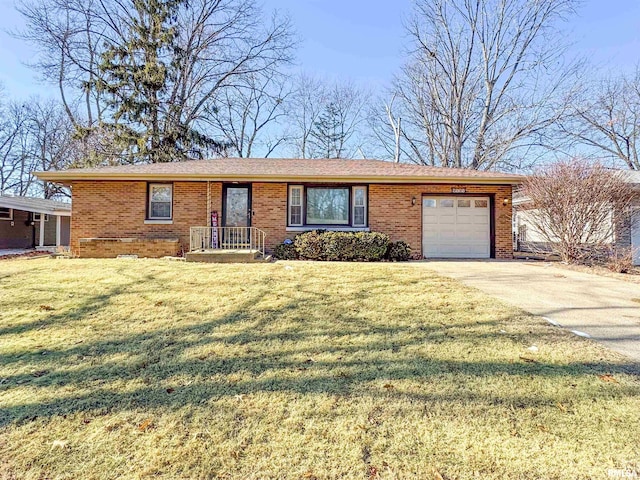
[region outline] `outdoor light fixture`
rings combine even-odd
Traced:
[[[417,205],[416,204],[416,198],[414,195],[411,200],[412,207],[413,206]]]
[[[504,198],[503,201],[503,205],[506,206],[509,204],[509,198]]]

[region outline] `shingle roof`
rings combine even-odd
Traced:
[[[36,175],[43,180],[68,182],[73,180],[92,179],[148,179],[156,178],[174,179],[220,180],[302,181],[349,181],[394,182],[439,181],[484,183],[519,183],[522,176],[493,172],[414,165],[375,160],[305,159],[264,159],[224,158],[219,159],[178,162],[79,169],[72,169],[64,171],[37,172]]]
[[[69,216],[71,212],[71,203],[33,197],[0,195],[0,207],[37,213],[43,213],[53,215]]]

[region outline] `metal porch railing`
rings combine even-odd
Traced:
[[[190,252],[204,252],[208,250],[255,250],[263,257],[265,257],[265,247],[266,233],[255,227],[190,227]]]

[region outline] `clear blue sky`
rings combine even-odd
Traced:
[[[386,84],[401,64],[403,46],[405,39],[402,21],[410,12],[411,0],[263,0],[265,10],[279,9],[290,13],[294,25],[303,41],[298,52],[299,66],[307,71],[330,78],[352,79],[357,83],[374,88]],[[585,0],[577,15],[567,26],[568,40],[574,43],[573,52],[586,56],[600,66],[613,70],[630,71],[640,60],[640,2],[636,0]],[[29,46],[11,37],[6,31],[21,27],[21,17],[14,11],[14,0],[0,0],[0,80],[9,94],[19,97],[34,95],[45,97],[56,95],[52,87],[38,83],[32,71],[24,65],[34,55]]]

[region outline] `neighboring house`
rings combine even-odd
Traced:
[[[25,249],[39,247],[60,247],[69,246],[70,238],[70,226],[71,204],[63,202],[45,199],[29,197],[0,195],[0,249]]]
[[[531,201],[528,197],[516,195],[513,200],[514,214],[514,247],[516,251],[525,252],[548,252],[553,249],[544,235],[535,228],[531,219],[532,212]],[[633,205],[634,210],[629,223],[616,224],[614,229],[610,228],[611,224],[601,226],[604,233],[614,232],[610,239],[603,236],[603,241],[624,248],[632,248],[634,265],[640,265],[640,171],[623,171],[627,181],[632,184],[633,188],[637,193]],[[610,221],[615,221],[612,214]]]
[[[267,250],[301,232],[314,229],[385,232],[393,239],[409,242],[416,257],[473,258],[512,258],[512,186],[519,184],[522,177],[501,173],[411,165],[372,160],[232,159],[214,159],[199,161],[40,172],[36,175],[42,180],[61,183],[71,188],[73,199],[71,238],[71,253],[81,257],[100,257],[130,254],[152,257],[177,254],[191,249],[190,227],[206,227],[216,222],[223,227],[234,227],[241,232],[252,227],[265,233]]]

